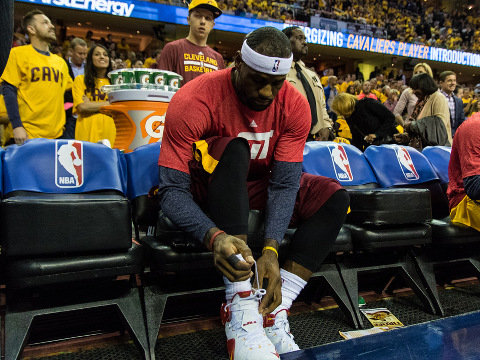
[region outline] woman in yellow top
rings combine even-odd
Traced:
[[[93,142],[98,142],[107,139],[113,147],[116,134],[116,130],[114,122],[112,118],[99,112],[101,107],[108,104],[107,95],[101,91],[102,86],[111,84],[106,74],[111,70],[111,60],[107,50],[104,46],[97,44],[90,49],[87,56],[84,75],[80,75],[75,78],[72,90],[74,105],[73,109],[74,113],[78,114],[75,133],[75,139]]]

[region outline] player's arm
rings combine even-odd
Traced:
[[[2,94],[3,94],[8,116],[12,125],[13,131],[14,140],[17,145],[22,145],[28,138],[28,136],[20,117],[17,96],[18,88],[5,81],[2,84]]]
[[[253,263],[253,258],[250,249],[242,240],[222,232],[219,233],[220,230],[195,202],[190,191],[190,175],[180,171],[166,167],[160,166],[159,171],[160,186],[159,184],[160,205],[163,212],[177,227],[189,233],[196,239],[203,242],[207,248],[213,250],[215,265],[230,281],[238,281],[245,280],[251,277],[252,273],[250,268]],[[233,266],[231,262],[231,256],[236,254],[241,254],[248,262],[240,261]],[[211,240],[215,235],[214,243],[210,244]]]
[[[260,307],[260,312],[265,315],[272,312],[281,302],[281,282],[278,258],[278,251],[279,245],[283,238],[291,219],[299,186],[302,169],[302,162],[291,162],[275,161],[273,166],[272,173],[268,189],[268,195],[265,218],[265,235],[264,250],[261,258],[258,259],[259,288],[263,287],[263,278],[268,278],[268,283],[267,292],[262,301]],[[271,248],[277,250],[276,254]]]
[[[287,120],[288,125],[277,143],[274,156],[275,160],[272,169],[272,173],[268,188],[268,195],[265,213],[265,237],[264,248],[272,247],[276,249],[283,238],[291,219],[299,186],[302,170],[303,150],[310,127],[311,121],[311,115],[308,103],[303,96],[299,95],[296,106],[291,110],[291,114]],[[268,278],[267,294],[263,297],[259,311],[266,315],[274,310],[281,302],[281,281],[277,254],[268,248],[257,261],[259,279]]]
[[[475,176],[470,176],[463,179],[465,191],[469,198],[473,200],[480,200],[480,175],[473,175]]]

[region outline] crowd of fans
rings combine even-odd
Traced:
[[[387,39],[427,45],[442,48],[474,52],[480,52],[480,9],[466,5],[462,8],[449,12],[443,10],[438,1],[410,0],[384,0],[380,2],[375,0],[360,0],[356,1],[348,0],[221,0],[217,3],[224,13],[238,16],[242,16],[266,20],[287,21],[295,20],[309,23],[312,15],[352,23],[369,25],[381,31]],[[168,0],[153,0],[158,2],[182,5]]]

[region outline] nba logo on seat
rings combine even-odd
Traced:
[[[419,180],[419,175],[413,163],[413,161],[407,149],[399,145],[395,150],[400,167],[404,175],[407,180]]]
[[[332,161],[336,176],[339,181],[353,181],[353,177],[349,161],[345,150],[342,145],[336,145],[330,145],[328,146],[331,156]]]
[[[82,186],[84,181],[83,166],[83,142],[72,140],[56,140],[55,159],[55,183],[58,188],[77,188]]]

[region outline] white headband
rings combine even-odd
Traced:
[[[290,71],[293,58],[293,53],[289,58],[285,58],[271,57],[260,54],[251,49],[248,45],[246,39],[242,45],[241,52],[242,58],[245,63],[251,68],[257,71],[268,74],[275,75],[286,75]]]

